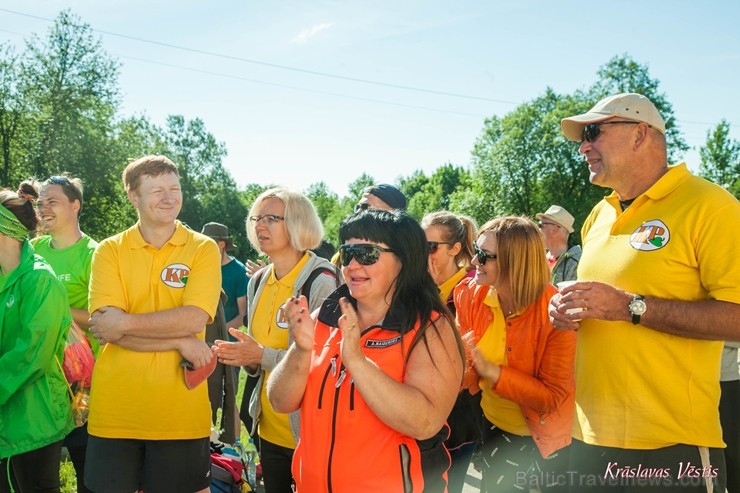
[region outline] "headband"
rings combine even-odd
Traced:
[[[0,203],[0,234],[4,235],[19,241],[22,241],[27,238],[28,230],[18,219],[15,215]]]

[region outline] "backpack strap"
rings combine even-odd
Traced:
[[[308,302],[310,302],[310,292],[313,282],[321,275],[326,273],[334,277],[336,286],[339,287],[339,279],[335,267],[330,267],[322,266],[318,267],[312,271],[300,289],[300,293],[306,297]]]
[[[326,273],[334,277],[336,286],[339,287],[339,278],[336,267],[332,267],[320,266],[313,270],[299,290],[299,294],[306,296],[308,302],[310,299],[310,293],[313,282],[322,274]],[[265,270],[266,269],[262,269],[256,273],[252,280],[255,286],[255,294],[258,288]],[[245,317],[245,326],[247,326],[246,321],[248,314]]]
[[[255,287],[253,293],[252,297],[248,299],[248,306],[253,300],[254,296],[259,288],[259,284],[266,269],[262,268],[252,277],[250,282],[253,282]],[[243,321],[243,325],[248,328],[249,310],[244,316]],[[247,296],[249,297],[249,290]]]

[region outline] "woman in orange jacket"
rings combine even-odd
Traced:
[[[543,488],[558,480],[562,485],[567,478],[564,471],[554,471],[551,465],[559,461],[544,461],[570,443],[571,428],[574,411],[574,385],[573,370],[576,336],[572,331],[558,331],[553,328],[548,318],[548,301],[557,290],[549,282],[550,277],[543,239],[537,225],[528,218],[510,216],[491,220],[482,227],[475,245],[476,254],[472,263],[476,268],[475,278],[457,287],[454,293],[458,326],[465,339],[476,345],[471,350],[472,366],[466,375],[465,384],[474,391],[479,388],[482,392],[481,405],[484,417],[482,434],[484,467],[483,482],[487,491],[520,491],[536,484]]]

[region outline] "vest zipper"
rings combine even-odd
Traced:
[[[327,467],[327,480],[328,493],[333,493],[332,482],[332,468],[333,456],[336,439],[336,421],[339,402],[339,396],[341,389],[341,384],[346,377],[345,367],[342,364],[339,376],[335,385],[333,409],[332,411],[331,432],[331,436],[329,453]],[[336,355],[332,360],[332,368],[336,371]]]
[[[328,379],[330,372],[334,377],[336,374],[336,362],[337,356],[333,356],[330,361],[331,365],[327,368],[321,384],[318,402],[318,409],[322,409],[323,395],[325,388],[326,383]]]

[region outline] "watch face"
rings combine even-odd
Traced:
[[[641,299],[635,299],[630,303],[629,308],[631,313],[637,315],[641,315],[645,313],[647,308],[645,301]]]

